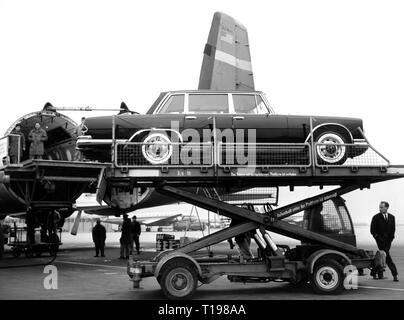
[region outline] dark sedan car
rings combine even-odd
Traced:
[[[317,162],[321,164],[335,165],[344,163],[347,158],[352,158],[365,152],[362,120],[354,118],[284,115],[275,114],[262,92],[254,92],[235,91],[231,92],[199,90],[195,91],[183,91],[163,92],[145,115],[125,113],[113,116],[87,118],[85,124],[88,128],[87,135],[78,139],[77,146],[88,160],[111,161],[112,126],[115,128],[114,136],[116,143],[129,142],[139,145],[130,149],[127,145],[119,152],[135,159],[131,164],[146,165],[163,165],[175,160],[175,144],[193,143],[207,152],[207,156],[197,161],[209,161],[215,157],[224,163],[231,158],[228,152],[229,147],[234,151],[241,145],[246,148],[253,146],[257,147],[254,156],[256,163],[261,164],[269,159],[276,159],[276,153],[284,153],[285,144],[289,144],[289,148],[298,150],[311,143],[312,135],[316,144]],[[205,146],[211,143],[224,144],[228,149],[219,152],[217,157]],[[267,144],[273,144],[271,153]],[[284,156],[285,160],[279,159],[274,161],[289,161]]]

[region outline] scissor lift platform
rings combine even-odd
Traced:
[[[225,203],[218,199],[211,198],[166,185],[157,187],[158,192],[177,199],[221,214],[239,222],[215,233],[211,234],[177,249],[161,253],[149,261],[137,261],[129,260],[127,272],[134,283],[134,287],[138,287],[142,277],[155,276],[166,296],[171,299],[189,298],[195,293],[198,281],[206,284],[211,282],[223,275],[227,275],[230,281],[241,282],[267,282],[275,280],[280,280],[295,283],[309,281],[315,291],[322,294],[333,294],[340,293],[344,288],[344,278],[346,274],[367,268],[371,268],[373,253],[358,249],[355,244],[344,242],[292,223],[283,220],[299,212],[323,205],[326,201],[341,199],[337,201],[345,214],[345,218],[350,220],[348,211],[340,196],[358,189],[361,185],[349,185],[263,213],[253,211]],[[224,258],[196,258],[189,254],[244,233],[250,233],[256,241],[259,249],[257,257],[247,260],[230,257]],[[273,232],[302,241],[302,245],[293,249],[282,247],[274,243],[267,231]]]

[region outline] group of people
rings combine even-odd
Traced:
[[[32,130],[29,132],[28,139],[31,143],[29,149],[29,159],[42,159],[44,155],[44,142],[48,140],[47,132],[41,127],[41,123],[37,122]],[[26,149],[26,139],[24,134],[21,130],[21,124],[17,124],[10,134],[9,153],[11,163],[19,163],[23,158],[24,153]]]
[[[128,259],[129,255],[133,255],[134,247],[135,246],[137,254],[140,254],[140,244],[139,239],[141,232],[141,226],[137,219],[134,215],[131,222],[127,214],[123,215],[123,220],[121,228],[120,247],[120,255],[119,259]],[[99,257],[99,253],[101,257],[105,257],[104,248],[105,250],[106,231],[105,227],[101,223],[100,219],[97,219],[96,224],[92,231],[92,236],[95,247],[96,254],[95,257]]]
[[[140,254],[140,246],[139,239],[141,232],[141,228],[140,223],[136,220],[136,216],[132,216],[132,222],[126,214],[123,217],[123,222],[121,230],[120,247],[120,255],[119,259],[128,259],[130,254],[132,255],[134,248],[134,244],[136,248],[137,254]]]
[[[19,163],[24,159],[24,155],[26,148],[26,138],[24,133],[22,132],[20,122],[15,127],[10,133],[9,138],[9,151],[10,163],[14,164]],[[48,140],[48,136],[46,130],[44,130],[38,121],[28,135],[28,141],[30,141],[29,154],[29,159],[43,159],[45,153],[44,142]],[[73,139],[77,140],[79,136],[84,135],[88,130],[84,123],[86,118],[82,116],[80,124],[76,126],[73,135]],[[82,161],[83,159],[82,155],[80,151],[76,149],[75,151],[74,158],[75,161]]]

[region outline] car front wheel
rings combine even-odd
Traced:
[[[315,145],[317,160],[317,164],[322,165],[338,165],[342,164],[346,161],[348,152],[348,146],[344,145],[348,143],[348,140],[345,136],[341,134],[336,132],[327,131],[325,132],[321,132],[315,135],[316,147]]]

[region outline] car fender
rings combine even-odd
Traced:
[[[202,274],[202,271],[200,266],[195,259],[188,255],[182,252],[176,252],[165,255],[160,261],[159,261],[157,265],[154,273],[156,278],[158,277],[161,270],[164,265],[171,260],[177,258],[183,258],[189,260],[195,267],[197,271],[199,276],[203,275]]]
[[[308,273],[308,274],[312,274],[314,270],[314,267],[317,261],[318,261],[322,258],[328,255],[333,256],[337,256],[347,262],[347,264],[351,264],[351,260],[348,256],[341,252],[335,250],[327,249],[323,249],[315,252],[311,254],[307,260],[306,268]]]
[[[313,134],[319,129],[322,127],[327,126],[337,126],[343,128],[349,135],[352,143],[354,140],[352,134],[349,129],[345,126],[341,124],[335,123],[323,123],[313,128],[312,133],[309,134],[306,139],[305,142],[308,142],[312,135]]]
[[[178,136],[181,143],[183,142],[183,140],[182,136],[179,131],[173,129],[155,128],[151,128],[147,129],[143,129],[138,131],[131,136],[127,141],[131,142],[135,137],[142,133],[147,132],[162,132],[160,131],[167,132],[172,132],[176,134]]]

